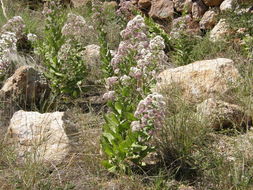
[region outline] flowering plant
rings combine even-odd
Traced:
[[[103,95],[107,101],[110,111],[105,117],[106,123],[103,128],[103,134],[101,140],[102,148],[108,158],[103,164],[112,172],[119,170],[126,172],[130,162],[141,165],[144,157],[153,151],[153,147],[148,144],[154,130],[161,126],[162,117],[164,116],[162,108],[164,104],[162,96],[155,93],[151,95],[151,88],[156,82],[156,73],[162,65],[166,63],[167,57],[163,50],[165,46],[163,38],[159,36],[149,39],[148,29],[142,17],[139,15],[127,23],[126,29],[121,32],[122,41],[119,45],[117,52],[113,56],[110,63],[113,71],[111,76],[106,79],[106,87],[109,91]]]
[[[16,36],[14,33],[10,32],[4,32],[0,37],[0,78],[3,78],[6,72],[6,71],[9,67],[11,63],[11,62],[10,58],[9,58],[12,53],[16,53],[17,49],[16,45],[17,41]]]
[[[24,33],[25,25],[23,20],[20,16],[16,16],[11,19],[1,28],[0,41],[0,81],[4,80],[4,78],[8,76],[8,70],[9,72],[12,68],[14,60],[12,59],[13,55],[18,55],[17,44],[18,40],[21,38]]]
[[[68,21],[70,21],[65,25],[66,17],[64,13],[57,1],[49,1],[43,12],[46,17],[46,26],[44,31],[45,37],[42,41],[37,43],[37,48],[38,52],[42,57],[47,69],[45,73],[46,77],[50,80],[52,89],[58,94],[63,93],[75,97],[79,94],[82,89],[81,86],[87,74],[86,70],[86,66],[83,59],[81,55],[82,47],[74,38],[71,38],[70,29],[72,26],[74,31],[73,36],[77,33],[82,31],[81,30],[85,24],[81,17],[76,16],[72,14],[68,14]],[[77,19],[79,24],[84,24],[77,27],[74,23],[70,24],[69,22]]]

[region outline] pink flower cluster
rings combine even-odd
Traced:
[[[17,39],[20,39],[23,35],[25,27],[24,21],[23,21],[22,17],[18,16],[13,17],[12,19],[8,20],[8,21],[1,29],[2,33],[9,32],[11,32],[15,34]]]
[[[146,127],[153,127],[157,129],[158,128],[162,128],[165,117],[165,104],[166,104],[163,96],[157,93],[153,93],[149,95],[145,98],[146,99],[141,100],[138,105],[135,113],[134,116],[140,120],[132,122],[131,127],[132,127],[132,131],[138,131],[143,129]]]
[[[67,20],[65,24],[62,29],[62,34],[66,36],[71,36],[75,38],[86,35],[88,30],[92,29],[91,28],[86,22],[84,18],[82,16],[71,13],[69,13],[67,17]]]
[[[109,91],[103,95],[103,99],[108,100],[114,100],[115,96],[115,91]]]
[[[59,7],[61,6],[59,1],[52,0],[50,1],[45,1],[42,13],[43,15],[47,16],[53,12],[53,9],[57,7],[57,8],[61,8]]]
[[[134,14],[133,15],[134,11],[137,11],[137,7],[134,2],[133,0],[120,0],[119,6],[119,10],[118,8],[117,13],[118,15],[128,19],[132,19],[131,18]]]
[[[142,72],[147,69],[147,67],[156,65],[156,68],[167,63],[168,58],[164,52],[165,45],[162,36],[157,36],[150,40],[149,41],[148,34],[148,30],[146,25],[145,25],[143,17],[139,15],[133,19],[128,22],[126,29],[121,32],[122,40],[120,44],[117,51],[112,60],[111,64],[114,69],[117,69],[124,58],[133,50],[137,51],[135,58],[138,64],[137,66]]]
[[[110,63],[114,71],[114,75],[106,80],[107,89],[112,90],[116,83],[119,82],[123,85],[129,85],[131,81],[135,80],[136,87],[141,93],[142,85],[151,84],[156,77],[157,72],[163,65],[167,63],[168,58],[164,51],[165,46],[163,38],[160,36],[156,36],[149,40],[148,33],[148,29],[146,25],[142,16],[138,15],[136,17],[129,21],[126,28],[121,32],[121,36],[123,40],[121,41],[117,50],[113,55],[113,57]],[[124,61],[128,58],[130,54],[135,56],[131,58],[135,60],[136,64],[128,65]]]

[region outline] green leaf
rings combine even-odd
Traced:
[[[112,173],[115,173],[117,171],[117,167],[115,166],[111,166],[113,167],[108,168],[108,171]]]
[[[134,151],[144,151],[148,149],[148,146],[145,145],[145,146],[134,143],[133,145],[132,143],[132,147],[136,150]]]
[[[110,133],[105,133],[105,132],[102,134],[104,138],[105,137],[112,145],[113,141],[114,139],[115,141],[115,137]]]
[[[116,111],[121,115],[122,114],[122,110],[123,108],[120,102],[116,102],[114,108],[115,106]]]
[[[112,149],[111,145],[107,143],[105,139],[102,139],[101,143],[103,151],[109,156],[110,156],[110,157],[114,155],[113,149]]]
[[[134,121],[138,119],[136,118],[135,118],[133,113],[127,112],[125,113],[124,114],[127,120],[132,121]]]
[[[107,160],[103,160],[102,163],[103,166],[108,169],[109,168],[113,167],[113,165]]]
[[[116,114],[111,113],[104,116],[104,117],[106,121],[106,122],[109,126],[111,130],[115,133],[117,132],[117,128],[119,125],[120,124],[116,116],[114,115]]]

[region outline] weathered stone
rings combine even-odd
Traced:
[[[174,8],[173,1],[169,0],[153,0],[152,2],[151,9],[149,13],[149,14],[152,18],[163,19],[167,19],[173,17],[174,12]]]
[[[70,144],[71,142],[68,136],[74,131],[74,127],[70,125],[64,112],[58,112],[41,114],[37,112],[33,112],[17,111],[13,116],[10,122],[8,130],[9,140],[13,143],[20,162],[27,161],[35,161],[50,164],[57,164],[61,163],[68,154],[70,150]]]
[[[229,28],[229,26],[226,22],[225,19],[221,19],[215,26],[211,31],[210,34],[210,40],[214,42],[221,40],[224,40],[226,36],[228,36],[231,32]]]
[[[193,103],[199,103],[208,98],[216,96],[222,95],[232,88],[237,85],[237,81],[240,77],[239,73],[235,66],[233,61],[229,59],[221,58],[217,58],[219,59],[198,61],[188,65],[166,70],[161,73],[158,77],[159,81],[155,90],[162,91],[175,86],[182,90],[182,94],[183,98]]]
[[[85,49],[82,54],[83,54],[83,56],[85,60],[89,66],[94,67],[94,66],[96,67],[100,65],[98,65],[100,62],[100,46],[93,44],[86,46]]]
[[[187,0],[173,0],[174,5],[174,9],[175,7],[176,11],[181,12],[184,10],[185,1]]]
[[[84,6],[87,2],[87,0],[71,0],[71,4],[72,3],[74,7],[79,7]]]
[[[179,12],[190,13],[192,9],[192,4],[193,4],[192,0],[173,0],[175,10]]]
[[[231,10],[235,8],[236,2],[235,0],[225,0],[221,3],[220,8],[220,10],[223,11]]]
[[[138,2],[138,6],[142,9],[149,9],[151,6],[151,0],[139,0]]]
[[[185,0],[184,6],[184,10],[182,10],[188,12],[186,13],[191,13],[192,9],[193,1],[191,0]]]
[[[201,29],[211,29],[215,26],[216,22],[217,13],[216,15],[215,11],[210,10],[210,11],[205,12],[205,13],[202,18],[200,22],[199,23]]]
[[[210,127],[214,129],[233,128],[234,127],[235,128],[242,129],[246,127],[250,121],[249,117],[246,115],[244,111],[240,106],[233,104],[228,103],[223,101],[217,100],[213,98],[209,98],[197,106],[197,112],[201,119],[201,120],[205,122],[205,125]]]
[[[82,56],[84,60],[85,61],[88,68],[89,72],[94,73],[99,75],[101,74],[101,70],[98,68],[101,68],[100,53],[100,46],[93,44],[91,45],[86,46],[84,51],[82,52]]]
[[[224,0],[203,0],[203,1],[207,6],[211,7],[215,6],[219,6],[223,1]]]
[[[208,7],[200,0],[198,0],[192,4],[192,15],[193,19],[198,20],[202,19],[201,18],[208,9]]]
[[[17,69],[13,75],[11,77],[7,79],[2,88],[0,91],[0,97],[3,98],[11,98],[15,99],[18,98],[25,102],[26,105],[37,102],[37,101],[41,100],[42,96],[44,99],[48,94],[49,90],[49,86],[40,72],[36,70],[31,66],[21,66],[21,67]]]

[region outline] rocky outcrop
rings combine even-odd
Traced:
[[[226,36],[228,36],[231,32],[229,28],[229,26],[226,22],[225,19],[221,19],[213,29],[211,30],[210,35],[210,40],[214,42],[221,40],[225,40]]]
[[[13,75],[9,78],[7,79],[2,88],[0,91],[0,98],[9,99],[17,99],[22,100],[27,105],[34,103],[41,100],[42,96],[44,98],[48,95],[49,89],[49,87],[45,79],[42,74],[33,67],[31,66],[21,66],[21,67],[17,69]]]
[[[241,129],[241,130],[245,129],[248,124],[252,122],[250,118],[240,106],[233,104],[228,103],[220,100],[217,100],[213,98],[209,98],[197,106],[197,110],[198,114],[203,122],[205,123],[205,125],[214,129],[233,128]]]
[[[232,88],[237,85],[237,81],[240,77],[239,73],[235,66],[233,61],[229,59],[222,58],[218,58],[218,59],[198,61],[188,65],[166,70],[161,73],[158,77],[159,81],[157,85],[156,90],[161,91],[168,89],[172,87],[176,87],[182,90],[182,94],[183,98],[193,103],[199,103],[208,98],[217,96],[222,95]]]
[[[165,19],[172,18],[174,13],[174,6],[173,1],[165,0],[153,0],[152,2],[151,9],[149,13],[149,14],[152,18],[161,19]]]
[[[64,112],[58,112],[41,114],[37,112],[31,112],[19,111],[14,114],[12,118],[8,129],[9,141],[13,143],[16,152],[18,156],[20,162],[27,161],[33,161],[40,162],[48,164],[53,164],[55,165],[61,163],[68,154],[70,150],[71,141],[68,136],[74,133],[74,127],[70,125],[70,123],[67,118]]]

